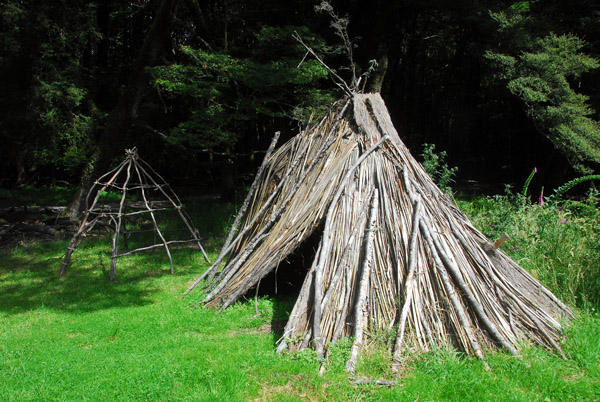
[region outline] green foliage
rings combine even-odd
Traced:
[[[171,98],[183,100],[189,105],[193,105],[192,112],[171,131],[169,140],[175,143],[186,143],[194,146],[213,147],[232,145],[249,124],[255,124],[259,120],[282,118],[306,122],[311,113],[321,111],[334,100],[331,94],[318,88],[318,83],[327,77],[327,70],[316,60],[308,59],[300,63],[304,54],[303,47],[292,40],[292,33],[297,30],[317,49],[327,50],[324,43],[313,36],[305,27],[271,27],[265,26],[253,35],[251,49],[239,49],[231,51],[208,51],[185,46],[179,48],[184,56],[184,63],[155,67],[151,69],[156,87]]]
[[[21,186],[10,190],[0,189],[0,207],[21,206],[34,206],[38,205],[43,206],[67,206],[74,194],[74,189],[60,186],[41,187],[25,186]]]
[[[446,156],[446,151],[436,152],[435,149],[435,144],[423,144],[424,149],[422,154],[423,160],[423,166],[428,174],[443,192],[447,193],[451,193],[450,183],[454,182],[453,177],[458,169],[457,167],[449,167],[445,160]]]
[[[94,119],[83,110],[85,100],[87,93],[85,89],[77,87],[71,83],[65,81],[51,82],[45,82],[39,79],[34,90],[34,110],[37,115],[37,119],[46,135],[36,145],[34,153],[36,160],[45,165],[54,165],[66,170],[72,170],[85,164],[90,154],[90,150],[93,146],[92,134],[94,127]]]
[[[504,81],[510,93],[522,100],[526,111],[540,132],[547,136],[553,143],[568,159],[571,165],[581,173],[591,173],[600,163],[600,123],[592,117],[594,112],[589,105],[589,97],[575,92],[570,84],[575,80],[580,79],[582,75],[600,66],[599,61],[584,52],[585,42],[575,35],[571,34],[558,35],[553,33],[539,37],[527,30],[528,19],[525,13],[529,11],[528,2],[519,2],[508,12],[491,14],[504,38],[513,45],[501,51],[486,50],[484,57],[495,70],[496,79]]]
[[[522,12],[529,12],[530,10],[530,2],[528,1],[519,1],[510,6],[510,10]]]
[[[119,191],[104,191],[99,195],[98,200],[101,203],[119,203],[122,198],[122,193]],[[97,192],[96,195],[92,194],[92,200],[97,196],[98,196]],[[127,194],[127,199],[130,200],[131,196],[131,195]]]
[[[174,159],[187,177],[204,170],[206,153],[197,153],[198,148],[214,151],[211,155],[249,153],[264,146],[274,130],[293,131],[334,99],[324,68],[310,57],[292,37],[294,30],[345,79],[363,73],[379,85],[402,132],[423,133],[433,141],[447,135],[456,143],[466,143],[471,154],[484,155],[493,143],[511,144],[521,134],[515,130],[526,117],[514,112],[512,99],[522,100],[535,124],[584,171],[597,161],[597,119],[588,105],[597,105],[595,62],[587,56],[598,49],[597,5],[592,1],[564,2],[429,2],[426,8],[401,2],[383,2],[380,7],[370,7],[364,2],[348,2],[333,9],[321,5],[322,14],[314,13],[315,0],[288,2],[233,0],[225,5],[218,2],[177,2],[176,18],[157,59],[161,66],[148,66],[154,77],[144,74],[144,83],[152,83],[155,88],[137,88],[143,95],[139,107],[130,109],[133,124],[106,132],[107,119],[123,93],[129,94],[127,80],[161,1],[131,0],[36,2],[32,0],[6,0],[0,3],[0,107],[3,113],[0,123],[2,186],[31,178],[76,181],[98,142],[103,143],[107,133],[121,132],[117,139],[147,147],[142,150],[153,166]],[[487,48],[490,63],[498,66],[495,88],[481,86],[482,55]],[[488,19],[488,8],[504,8]],[[342,67],[346,59],[354,56],[353,64]],[[120,149],[119,141],[105,141]],[[328,46],[323,38],[341,46]],[[590,42],[584,48],[578,37]],[[591,96],[587,102],[579,93]],[[180,152],[175,159],[170,152]]]
[[[508,191],[506,195],[480,198],[473,201],[460,201],[459,206],[490,240],[498,238],[504,233],[508,233],[510,237],[503,247],[504,251],[541,281],[563,300],[582,307],[593,306],[597,309],[600,304],[600,199],[597,193],[593,193],[583,202],[560,201],[557,197],[551,203],[533,204],[529,202],[520,194],[513,194]]]
[[[4,27],[0,34],[0,42],[4,45],[0,63],[0,78],[5,96],[0,102],[0,106],[6,113],[0,124],[0,137],[9,151],[6,157],[14,163],[42,170],[60,170],[75,173],[88,159],[93,142],[96,113],[94,105],[85,86],[85,70],[82,65],[84,54],[97,36],[93,26],[87,24],[87,11],[80,1],[68,3],[62,2],[55,4],[32,4],[28,1],[10,1],[0,7],[0,21]]]
[[[548,199],[549,202],[556,202],[560,200],[567,192],[576,186],[583,183],[595,180],[600,180],[600,175],[586,175],[588,176],[583,176],[572,180],[564,184],[556,189],[553,193]]]

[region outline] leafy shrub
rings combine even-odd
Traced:
[[[453,178],[458,168],[456,167],[449,167],[445,160],[446,156],[446,151],[435,152],[435,144],[428,144],[423,144],[424,149],[422,154],[423,160],[423,166],[428,174],[443,192],[447,193],[451,193],[450,183],[454,182]]]

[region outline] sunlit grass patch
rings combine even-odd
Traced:
[[[68,241],[32,243],[0,251],[0,401],[105,401],[109,400],[180,401],[580,401],[600,401],[600,320],[594,310],[597,306],[588,301],[567,330],[562,346],[569,360],[563,360],[553,353],[539,348],[525,347],[522,360],[501,352],[493,352],[486,357],[492,370],[487,373],[479,360],[452,351],[406,352],[399,377],[390,375],[392,331],[367,334],[355,377],[396,381],[392,387],[353,383],[344,369],[352,340],[344,340],[332,347],[323,375],[319,375],[321,363],[313,349],[279,356],[275,352],[277,341],[295,300],[277,295],[259,297],[256,301],[252,294],[221,313],[197,305],[203,294],[200,287],[181,300],[182,292],[208,267],[198,250],[188,247],[173,247],[175,273],[171,276],[168,261],[163,249],[119,259],[117,284],[108,280],[112,239],[108,236],[86,239],[73,255],[72,264],[65,276],[59,277],[58,272]],[[216,259],[226,226],[218,218],[219,213],[226,221],[231,215],[231,207],[206,208],[211,215],[202,233],[210,259]],[[511,240],[525,259],[528,230],[521,228]],[[542,226],[533,208],[521,220]],[[540,239],[535,252],[542,254],[545,240]],[[195,225],[203,218],[198,204]],[[561,245],[556,255],[570,249]]]

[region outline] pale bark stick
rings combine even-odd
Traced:
[[[294,158],[291,164],[282,178],[267,200],[253,217],[253,221],[259,220],[271,205],[276,196],[287,183],[289,177],[299,162],[301,158]],[[221,261],[227,253],[232,250],[234,246],[238,243],[252,226],[252,222],[241,229],[236,238],[221,252],[222,256]],[[206,278],[212,280],[218,268],[217,261],[183,294],[186,295],[190,291],[201,281]],[[262,228],[260,233],[253,235],[256,237],[270,229],[280,215],[284,210],[285,205],[274,210],[268,223]],[[323,143],[316,157],[320,158],[324,155],[324,151],[334,142],[335,137]],[[229,261],[215,282],[221,281],[224,275],[228,275],[228,272],[232,265],[233,261]],[[311,169],[317,163],[313,163],[305,173],[300,178],[294,187],[296,190],[308,175]],[[309,151],[307,145],[299,154]],[[242,250],[240,250],[238,255],[242,254],[249,244]]]
[[[88,193],[86,197],[86,210],[92,210],[95,205],[106,188],[110,186],[115,186],[112,184],[116,178],[121,172],[124,167],[127,163],[127,158],[114,169],[105,174],[95,181],[94,184]],[[101,189],[97,191],[93,202],[91,206],[88,206],[89,202],[89,198],[92,193],[93,188],[97,185],[102,185]],[[104,184],[100,181],[105,177],[109,176],[109,175],[113,174],[109,180]]]
[[[355,373],[358,356],[363,344],[364,329],[366,325],[367,317],[369,308],[368,303],[369,289],[368,289],[371,271],[373,262],[374,236],[375,225],[378,217],[379,201],[379,194],[377,188],[373,196],[368,229],[366,253],[362,269],[362,273],[359,285],[358,299],[355,309],[355,314],[354,341],[351,350],[351,356],[346,365],[346,371]]]
[[[276,131],[273,137],[269,147],[266,152],[264,159],[255,176],[254,180],[246,197],[239,211],[228,235],[224,243],[223,249],[229,245],[233,239],[234,236],[237,231],[242,219],[245,214],[251,199],[254,194],[262,176],[263,171],[265,168],[280,136],[281,131]],[[224,258],[220,253],[219,258]]]
[[[359,216],[356,224],[347,242],[343,253],[333,278],[330,283],[334,284],[338,282],[340,278],[344,271],[343,267],[352,249],[352,246],[360,229],[361,228],[366,217],[367,208],[362,208],[362,211]],[[324,309],[327,303],[331,297],[333,292],[335,288],[334,286],[330,286],[323,299],[321,308]],[[372,193],[366,197],[367,202],[370,202],[372,199]]]
[[[408,264],[408,272],[404,284],[405,297],[399,320],[399,325],[397,330],[397,334],[395,342],[393,356],[392,373],[397,374],[400,363],[401,349],[405,331],[405,325],[409,310],[411,306],[413,295],[413,287],[415,282],[414,277],[416,269],[418,257],[417,249],[418,247],[417,241],[419,230],[419,226],[421,203],[418,199],[414,204],[412,225],[409,245]]]
[[[268,234],[264,232],[254,237],[254,239],[245,249],[239,256],[239,257],[226,275],[221,279],[220,279],[218,284],[206,297],[203,301],[204,304],[210,302],[227,283],[232,276],[238,271],[239,267],[243,264],[258,245]]]
[[[451,282],[443,263],[440,258],[428,226],[422,218],[419,222],[421,231],[424,235],[428,244],[443,285],[454,309],[461,325],[465,331],[469,340],[471,348],[472,348],[475,354],[482,362],[487,371],[489,367],[484,357],[480,346],[476,336],[467,318],[466,314],[459,298]]]
[[[141,215],[145,214],[149,212],[154,212],[167,211],[172,209],[170,208],[152,208],[148,205],[147,209],[141,211],[129,212],[123,213],[123,216],[131,217],[132,216]],[[118,212],[104,212],[104,214],[109,215],[113,214],[114,215],[118,215]],[[131,188],[127,189],[131,191]],[[131,207],[131,204],[127,206]]]
[[[102,193],[116,178],[121,172],[128,160],[125,160],[116,168],[102,176],[99,180],[109,175],[114,172],[114,173],[106,184],[103,185],[96,195],[90,207],[87,206],[91,192],[91,189],[86,197],[86,212],[77,231],[73,237],[61,265],[60,276],[64,275],[68,267],[72,253],[74,252],[80,242],[79,238],[86,232],[91,230],[87,228],[87,221],[91,211],[98,201]],[[99,184],[98,179],[94,184]]]
[[[197,243],[206,262],[210,263],[210,260],[207,255],[201,243],[198,235],[189,222],[182,210],[182,203],[174,192],[173,194],[172,192],[173,198],[166,192],[164,190],[148,172],[144,169],[143,164],[145,164],[150,171],[166,184],[163,178],[155,172],[149,165],[142,160],[141,158],[136,159],[140,162],[139,168],[148,178],[168,200],[172,203],[174,207],[177,211],[180,217],[196,242]],[[176,201],[173,200],[174,197]]]
[[[287,182],[287,180],[302,158],[299,156],[305,154],[308,150],[308,146],[318,130],[313,130],[307,142],[300,152],[297,152],[297,157],[293,158],[295,152],[290,149],[290,164],[285,173],[275,188],[256,214],[253,217],[253,221],[260,219],[265,212],[270,208],[273,201]],[[217,260],[184,294],[182,297],[189,293],[193,288],[204,279],[211,281],[214,277],[219,265],[222,261],[225,255],[230,252],[233,248],[243,237],[253,225],[248,224],[239,232],[234,240],[232,240],[228,246],[223,248],[220,254],[222,254],[221,260]],[[332,135],[335,128],[347,109],[351,101],[348,100],[335,120],[326,138],[328,138],[321,147],[308,169],[301,176],[300,182],[302,182],[314,165],[317,160],[322,158],[322,152],[330,147],[335,140],[335,136]],[[274,209],[271,218],[275,215],[277,209]],[[322,119],[319,125],[323,124],[326,119]]]
[[[72,255],[75,250],[81,242],[83,237],[94,227],[98,220],[98,217],[96,217],[88,222],[83,222],[78,231],[73,237],[67,249],[65,256],[61,265],[60,276],[64,275],[67,269]],[[85,218],[84,216],[84,221],[87,221],[89,215],[87,212]]]
[[[541,333],[547,340],[550,344],[560,355],[565,361],[567,358],[561,347],[558,344],[548,332],[544,329],[542,324],[538,318],[532,313],[527,311],[523,311],[535,324],[538,329]]]
[[[515,296],[514,292],[507,288],[504,282],[504,278],[501,278],[494,273],[487,265],[482,264],[487,273],[492,276],[495,284],[502,292],[508,298],[521,310],[521,314],[527,317],[538,329],[544,339],[545,338],[549,345],[553,348],[564,358],[566,357],[562,349],[550,334],[544,329],[540,320],[527,304],[524,303],[520,298]],[[509,324],[513,332],[517,337],[517,331],[514,324],[511,312],[509,308],[508,312],[509,318]],[[465,240],[459,237],[459,238],[463,243]],[[502,302],[504,298],[498,297]],[[508,304],[505,300],[503,303]]]
[[[496,342],[500,344],[512,354],[516,356],[519,354],[513,345],[501,334],[496,326],[490,319],[481,306],[480,302],[476,299],[473,293],[462,277],[459,269],[454,262],[446,252],[439,241],[436,237],[431,236],[431,240],[435,246],[438,254],[448,270],[454,281],[465,296],[467,302],[474,311],[480,322]],[[412,187],[405,170],[404,175],[405,185],[411,197],[416,197],[415,193],[412,191]],[[426,216],[423,219],[425,225],[428,225]],[[449,226],[452,227],[452,221],[448,220]]]
[[[466,300],[472,308],[480,322],[496,342],[500,344],[514,355],[519,355],[518,351],[509,343],[503,335],[501,335],[496,326],[489,318],[487,314],[483,310],[480,303],[475,297],[473,293],[462,277],[456,264],[446,252],[436,237],[432,237],[432,239],[438,252],[448,271],[457,285],[464,295]]]
[[[276,352],[279,354],[286,348],[291,337],[297,330],[298,323],[301,317],[307,314],[308,305],[309,305],[313,279],[314,275],[314,269],[318,261],[315,259],[304,281],[299,295],[286,324],[282,338]],[[321,245],[319,243],[319,247],[317,251],[317,256]]]
[[[131,167],[133,163],[133,159],[128,157],[128,163],[126,172],[126,178],[123,185],[123,191],[119,207],[119,212],[114,235],[112,240],[113,246],[110,270],[110,280],[114,282],[116,279],[116,269],[118,250],[118,239],[121,229],[122,219],[122,215],[127,193],[127,186],[130,180],[131,176]]]
[[[209,287],[210,293],[205,297],[204,303],[210,302],[217,292],[221,290],[227,283],[227,282],[239,269],[264,238],[268,236],[270,230],[275,224],[285,210],[287,204],[283,204],[274,212],[269,220],[253,238],[251,242],[225,267],[215,282],[216,286]],[[253,280],[258,280],[258,278],[249,277],[244,283],[244,286],[240,286],[238,292],[234,293],[223,305],[220,310],[222,310],[231,304],[240,294],[246,290],[247,283]],[[290,192],[292,198],[308,175],[309,169],[294,186]],[[321,150],[325,151],[326,147]],[[316,165],[314,163],[311,167]],[[233,242],[230,246],[232,248]]]
[[[255,239],[259,239],[259,241],[254,241],[245,248],[245,260],[268,234],[268,232],[274,225],[284,212],[288,204],[289,200],[278,207],[278,208],[267,223],[255,237]],[[294,185],[290,191],[289,190],[288,198],[293,198],[313,168],[317,165],[319,160],[325,155],[325,151],[329,148],[334,141],[332,140],[327,140],[318,153],[313,162],[306,171]],[[221,308],[221,310],[225,309],[232,303],[258,279],[254,277],[248,277],[244,282],[242,286],[228,298]],[[242,263],[238,263],[234,268],[235,272],[231,273],[232,275],[238,270]],[[225,285],[226,280],[223,280],[219,286],[221,288]],[[268,267],[262,271],[269,271],[273,267]],[[213,290],[211,297],[215,295]],[[210,301],[209,297],[207,296],[206,300]]]
[[[500,278],[497,273],[492,270],[488,265],[483,262],[479,262],[481,266],[492,279],[497,288],[499,288],[505,296],[509,298],[514,304],[520,308],[524,315],[526,315],[540,330],[545,338],[549,341],[550,345],[554,348],[564,357],[564,354],[556,342],[539,326],[540,324],[539,320],[533,318],[533,314],[528,306],[515,296],[514,292],[507,288],[504,283],[505,278]],[[460,233],[453,228],[453,232],[464,247],[468,246],[465,240]],[[513,323],[509,322],[511,329],[516,337],[517,333]],[[508,310],[509,318],[512,322],[510,310]],[[498,296],[501,301],[504,299]],[[509,303],[503,301],[505,305]],[[482,246],[478,242],[478,246]]]
[[[336,78],[340,82],[336,82],[336,86],[337,85],[349,96],[353,94],[353,92],[347,84],[338,74],[325,64],[323,60],[307,45],[303,42],[301,38],[297,32],[294,32],[293,37],[303,45],[307,50],[310,53],[329,71],[332,76]]]
[[[330,342],[336,342],[340,339],[344,332],[347,327],[346,322],[347,315],[350,304],[351,304],[350,299],[352,293],[351,290],[353,271],[351,270],[346,270],[345,275],[344,281],[345,285],[343,291],[343,296],[345,297],[340,297],[341,311],[333,326],[333,334]]]
[[[309,327],[306,332],[306,334],[303,339],[299,347],[298,346],[298,351],[303,351],[308,345],[312,336],[312,329],[313,328]]]
[[[122,257],[136,254],[142,252],[151,250],[160,247],[164,247],[164,243],[157,243],[159,244],[155,244],[148,246],[137,248],[133,250],[123,253],[117,255],[118,258]],[[171,240],[166,242],[167,245],[189,243],[195,240]]]
[[[305,145],[300,152],[290,150],[290,164],[276,187],[259,210],[253,217],[253,221],[259,220],[271,205],[276,196],[284,186],[293,171],[302,159],[300,156],[307,153],[309,145],[312,141],[315,134],[318,130],[313,130]],[[351,101],[347,101],[334,122],[326,138],[330,138],[325,141],[317,153],[317,155],[310,165],[307,171],[303,172],[299,181],[302,182],[307,177],[309,172],[318,160],[322,159],[323,153],[326,150],[335,142],[335,136],[332,135],[339,121],[343,116]],[[240,241],[250,228],[251,224],[243,228],[222,253],[226,254],[232,250],[235,244]],[[208,271],[212,272],[206,275],[211,281],[218,266],[217,262]],[[276,209],[273,209],[272,218],[275,213]],[[326,120],[322,119],[319,126]],[[292,158],[295,154],[297,157]],[[202,276],[200,280],[204,279]]]

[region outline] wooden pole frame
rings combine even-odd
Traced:
[[[98,222],[104,219],[108,219],[113,228],[110,274],[110,280],[114,282],[117,277],[116,270],[118,258],[154,249],[160,247],[164,248],[169,260],[170,272],[174,274],[174,264],[169,245],[187,243],[193,243],[197,244],[205,260],[211,263],[202,245],[198,232],[191,223],[189,216],[184,211],[181,201],[162,177],[140,158],[135,147],[126,151],[126,158],[114,169],[105,174],[95,181],[87,195],[85,204],[90,206],[84,212],[81,222],[68,247],[60,269],[60,275],[64,275],[67,271],[73,252]],[[130,232],[126,230],[126,219],[134,216],[138,216],[148,214],[152,223],[152,230],[158,237],[160,241],[154,244],[123,252],[119,252],[119,237],[123,235],[125,244],[127,248],[127,237]],[[192,237],[188,240],[168,240],[161,229],[155,212],[175,210]],[[100,207],[99,200],[102,195],[109,187],[121,191],[121,196],[117,212]],[[139,191],[143,201],[138,205],[138,210],[131,210],[132,203],[127,203],[127,196],[134,190]],[[156,191],[167,201],[157,202],[151,200],[148,193],[151,189]],[[123,183],[119,184],[118,179],[125,174]],[[88,203],[93,195],[93,202]],[[137,178],[137,184],[133,179]]]

